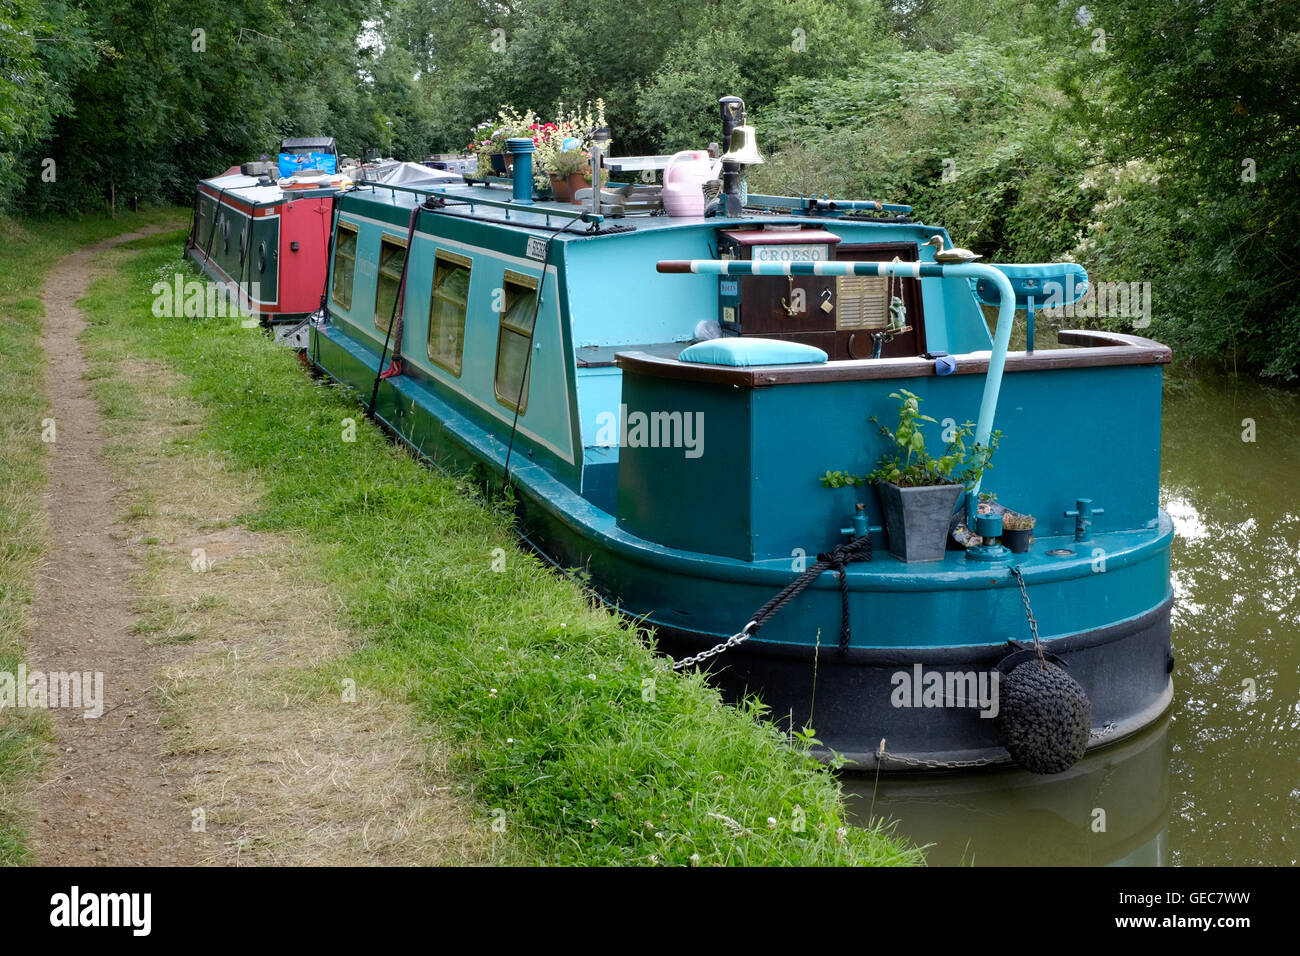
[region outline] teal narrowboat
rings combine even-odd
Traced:
[[[951,248],[947,231],[915,221],[906,205],[747,195],[739,178],[754,146],[732,135],[724,122],[721,193],[701,216],[664,216],[649,186],[611,183],[578,206],[535,199],[523,140],[513,179],[418,190],[360,184],[335,201],[326,307],[312,324],[307,354],[315,368],[358,391],[377,420],[429,462],[514,487],[522,539],[559,568],[579,568],[608,605],[643,622],[678,661],[703,666],[728,694],[758,693],[784,726],[815,729],[821,753],[870,770],[943,769],[1012,763],[1011,734],[1046,735],[1073,703],[1011,701],[1004,662],[1019,653],[1057,670],[1083,701],[1079,752],[1121,739],[1158,719],[1172,700],[1170,517],[1158,507],[1162,367],[1170,350],[1135,336],[1084,331],[1060,332],[1061,348],[1007,351],[1013,320],[1058,285],[1077,298],[1088,278],[1073,264],[989,266]],[[1001,434],[992,469],[962,495],[938,560],[903,562],[870,486],[823,487],[820,477],[836,469],[867,473],[889,447],[876,422],[894,422],[905,389],[941,429],[970,421],[983,443]],[[986,505],[990,496],[1037,520],[1028,549],[1011,553]],[[613,174],[662,167],[663,157],[602,161]],[[1003,676],[1003,714],[983,690]],[[1007,729],[1013,703],[1016,719],[1044,725]],[[999,307],[991,329],[980,302]]]

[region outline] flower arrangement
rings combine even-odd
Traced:
[[[506,139],[530,137],[536,141],[539,122],[534,112],[530,110],[522,115],[512,107],[502,106],[495,119],[478,124],[472,132],[473,140],[466,146],[466,152],[477,156],[479,172],[484,173],[491,168],[491,155],[505,152]]]
[[[540,185],[547,185],[552,173],[561,178],[589,167],[590,151],[594,141],[594,131],[606,125],[604,100],[599,98],[593,102],[589,101],[583,110],[565,110],[563,102],[557,104],[556,122],[544,124],[543,135],[536,137],[537,151],[534,160],[535,177]],[[575,165],[574,152],[580,153],[585,161]]]
[[[504,152],[507,138],[532,137],[536,147],[533,162],[535,184],[541,189],[549,188],[551,173],[563,178],[574,172],[589,170],[590,150],[594,140],[594,131],[606,125],[604,100],[599,98],[587,103],[584,109],[566,111],[562,102],[557,105],[555,122],[544,122],[531,110],[521,114],[514,107],[502,106],[495,120],[486,121],[475,127],[466,151],[477,157],[480,171],[491,169],[491,155]],[[583,161],[578,163],[573,153],[579,154]]]

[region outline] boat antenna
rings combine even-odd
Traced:
[[[554,237],[576,223],[583,222],[583,218],[579,217],[570,220],[557,229],[553,229],[546,241],[544,254],[541,265],[541,274],[535,299],[531,326],[533,334],[530,338],[516,400],[503,471],[503,486],[509,486],[510,462],[519,421],[522,402],[531,364],[531,356],[534,350],[533,344],[536,334],[536,324],[542,300],[552,244]],[[599,185],[593,187],[598,191]]]

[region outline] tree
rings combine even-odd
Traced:
[[[1074,58],[1061,80],[1081,121],[1092,127],[1100,157],[1117,167],[1137,157],[1149,164],[1150,173],[1118,188],[1105,220],[1092,227],[1088,253],[1093,263],[1119,273],[1106,278],[1151,281],[1155,304],[1152,331],[1191,355],[1223,357],[1235,367],[1250,365],[1273,377],[1294,378],[1300,368],[1300,257],[1300,193],[1294,188],[1300,174],[1300,5],[1266,0],[1204,0],[1198,3],[1151,4],[1141,0],[1100,0],[1070,11],[1059,29],[1073,42]]]

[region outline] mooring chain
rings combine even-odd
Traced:
[[[1002,762],[999,758],[976,758],[946,761],[934,759],[924,759],[907,757],[886,751],[877,751],[877,760],[883,764],[886,759],[912,767],[923,767],[929,769],[967,769],[987,766]]]
[[[1032,610],[1021,568],[1017,565],[1010,568],[1010,572],[1017,582],[1034,645],[1042,665],[1046,663],[1044,653],[1038,631],[1038,624]]]
[[[840,650],[846,651],[850,640],[848,590],[846,564],[858,560],[872,560],[870,533],[834,548],[829,552],[817,555],[819,560],[779,592],[754,614],[753,618],[743,629],[722,642],[696,655],[674,662],[672,670],[680,670],[721,653],[746,641],[761,627],[808,587],[827,570],[836,571],[841,595],[841,613]]]
[[[673,670],[680,670],[698,663],[738,645],[749,639],[757,629],[757,624],[751,620],[743,629],[717,645],[696,655],[673,662]]]

